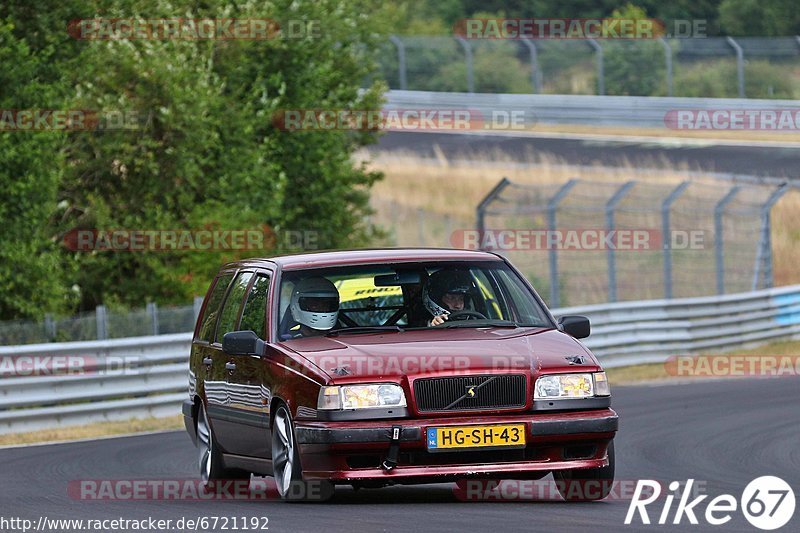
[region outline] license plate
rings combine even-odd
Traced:
[[[450,427],[435,427],[427,428],[427,448],[431,451],[436,451],[458,449],[495,448],[524,447],[526,443],[525,424],[510,424],[508,425],[462,426]]]

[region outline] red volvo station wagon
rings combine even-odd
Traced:
[[[530,283],[505,258],[487,252],[428,249],[387,249],[327,252],[248,260],[223,266],[207,292],[193,336],[189,376],[189,396],[183,407],[186,428],[198,448],[200,476],[209,491],[222,480],[249,479],[251,474],[273,476],[282,499],[327,499],[339,484],[373,488],[394,484],[436,483],[477,479],[538,479],[552,472],[563,497],[569,500],[602,499],[608,495],[614,478],[614,439],[619,419],[610,406],[610,386],[598,360],[578,339],[590,335],[589,320],[581,316],[562,316],[556,321]]]

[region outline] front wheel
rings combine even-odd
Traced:
[[[280,405],[276,412],[272,429],[272,455],[273,473],[279,494],[284,501],[325,501],[331,498],[334,492],[333,485],[327,480],[314,480],[304,481],[300,464],[298,448],[295,441],[291,417],[288,410],[284,405]]]
[[[615,475],[615,461],[614,444],[612,440],[608,448],[608,456],[609,464],[603,467],[591,469],[581,469],[558,471],[553,472],[558,492],[566,501],[593,501],[605,499],[610,493],[612,489]]]

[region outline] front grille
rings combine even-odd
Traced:
[[[517,408],[524,407],[526,403],[526,380],[524,375],[481,375],[477,376],[465,376],[418,379],[414,381],[414,390],[417,408],[421,412]],[[472,388],[474,395],[467,393]]]

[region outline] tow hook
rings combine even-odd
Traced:
[[[382,463],[382,468],[388,472],[396,467],[399,451],[399,443],[401,431],[401,426],[392,426],[392,431],[389,450],[387,456]]]

